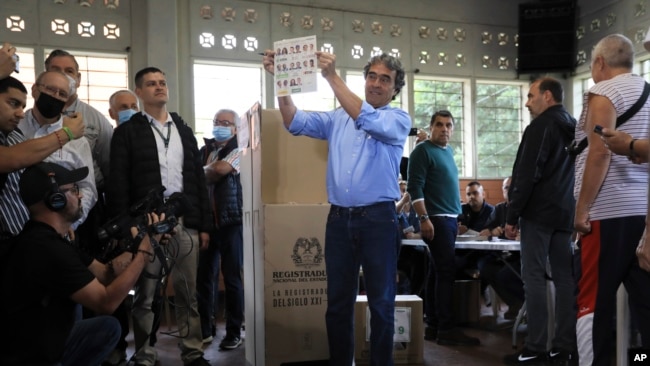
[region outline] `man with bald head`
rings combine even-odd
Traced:
[[[74,80],[60,72],[46,72],[40,74],[33,85],[31,91],[35,101],[34,107],[26,112],[18,127],[23,133],[26,139],[30,139],[42,137],[62,128],[63,111],[65,104],[70,96],[74,91]],[[77,139],[63,145],[64,136],[61,136],[61,148],[48,156],[43,161],[57,163],[69,169],[75,169],[85,166],[89,167],[90,173],[84,179],[79,182],[79,188],[84,197],[82,204],[83,210],[82,216],[72,226],[74,230],[84,221],[97,200],[97,192],[93,175],[92,157],[88,141],[84,138]]]

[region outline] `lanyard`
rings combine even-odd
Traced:
[[[168,126],[167,135],[167,137],[165,138],[162,133],[155,124],[155,122],[151,120],[151,124],[154,129],[162,139],[164,143],[165,149],[167,149],[169,145],[170,139],[171,130],[171,126]]]

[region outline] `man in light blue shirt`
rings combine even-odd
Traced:
[[[357,293],[359,269],[363,266],[365,285],[371,312],[370,365],[393,365],[392,357],[394,324],[394,303],[396,291],[396,268],[401,236],[394,203],[401,197],[398,182],[399,166],[404,144],[411,125],[410,117],[406,111],[388,106],[404,85],[404,71],[399,60],[386,54],[374,56],[364,68],[365,86],[365,102],[352,92],[336,72],[336,56],[325,52],[316,52],[321,74],[330,85],[341,107],[331,112],[305,112],[297,109],[290,96],[277,97],[285,127],[294,135],[303,135],[329,141],[327,177],[327,190],[331,207],[326,228],[325,255],[328,278],[328,305],[326,317],[331,365],[351,365],[354,357],[354,305]],[[267,49],[263,61],[265,69],[272,74],[274,70],[274,52]]]

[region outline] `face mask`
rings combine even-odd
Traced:
[[[48,94],[41,92],[38,98],[35,103],[36,107],[42,116],[49,119],[56,117],[61,114],[65,105],[65,102],[53,97]]]
[[[229,140],[233,135],[232,130],[230,127],[220,126],[214,126],[213,129],[213,136],[217,142],[221,142]]]
[[[138,112],[132,109],[127,109],[118,112],[118,124],[121,124],[125,122],[129,121],[132,116]]]

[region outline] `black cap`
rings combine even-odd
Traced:
[[[89,172],[88,167],[84,167],[74,170],[70,170],[62,166],[55,163],[46,162],[42,162],[25,169],[21,176],[19,184],[20,194],[23,201],[26,206],[30,206],[43,200],[46,194],[50,193],[53,187],[50,176],[52,175],[58,186],[64,185],[77,182],[85,178]]]

